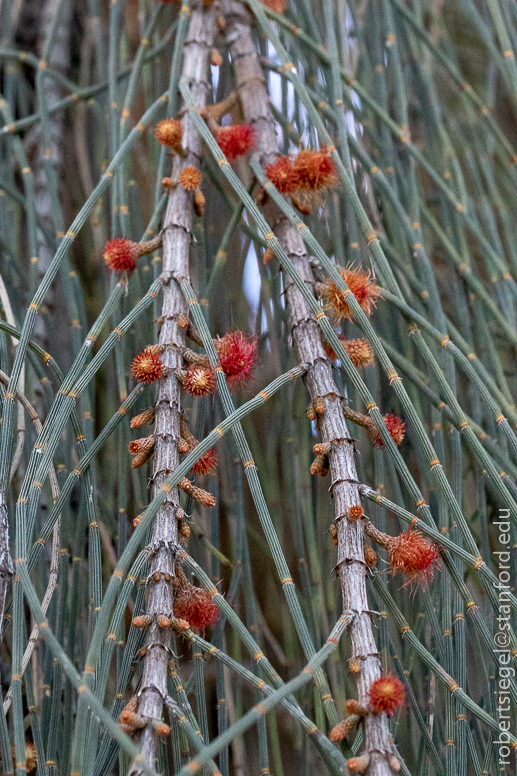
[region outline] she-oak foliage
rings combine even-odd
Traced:
[[[437,776],[515,773],[517,505],[517,263],[516,0],[351,0],[245,0],[91,0],[0,2],[0,304],[0,597],[1,669],[0,758],[2,773],[37,776],[295,774],[308,773]]]

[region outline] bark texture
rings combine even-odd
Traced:
[[[178,317],[188,315],[188,310],[182,293],[174,277],[189,276],[189,254],[192,230],[193,208],[193,194],[179,185],[170,194],[165,218],[163,234],[163,288],[162,325],[158,342],[164,347],[160,356],[168,375],[158,384],[155,409],[155,443],[153,465],[153,496],[160,490],[164,481],[175,469],[179,463],[178,443],[180,438],[181,386],[175,374],[183,365],[183,354],[185,346],[185,330],[178,325]],[[176,513],[179,506],[178,489],[172,489],[156,517],[151,543],[152,553],[148,590],[147,614],[153,618],[147,633],[143,675],[138,701],[138,714],[149,720],[161,720],[164,701],[167,696],[167,678],[168,664],[171,657],[171,628],[158,628],[157,618],[161,615],[171,618],[173,614],[173,595],[172,580],[175,569],[175,552],[178,535]],[[197,106],[204,107],[206,99],[208,58],[213,38],[213,11],[194,9],[192,15],[184,50],[183,76],[187,80]],[[182,170],[188,167],[200,168],[201,140],[187,112],[182,119],[184,156],[174,155],[172,178],[177,181]],[[154,765],[157,743],[157,734],[151,723],[135,735],[147,764]],[[138,765],[134,763],[129,774],[139,773]]]
[[[312,400],[319,397],[324,401],[325,411],[320,417],[320,430],[323,442],[331,445],[329,454],[332,494],[334,502],[338,542],[337,572],[340,578],[344,607],[355,614],[349,629],[352,646],[352,657],[360,661],[361,669],[358,678],[358,700],[361,705],[368,706],[370,684],[381,675],[381,664],[374,637],[366,590],[366,569],[363,546],[363,530],[361,522],[351,522],[346,517],[349,507],[360,503],[353,445],[342,409],[342,399],[333,379],[331,364],[322,346],[320,331],[314,316],[293,283],[286,278],[286,291],[291,333],[298,350],[301,362],[309,366],[305,379]],[[262,165],[273,162],[279,153],[267,86],[252,38],[250,16],[243,6],[233,2],[228,5],[226,35],[246,122],[253,125],[257,132]],[[270,200],[265,206],[265,216],[299,275],[312,287],[315,281],[306,249],[298,233],[275,205]],[[368,715],[365,724],[365,750],[370,756],[369,773],[373,776],[388,776],[390,772],[388,756],[393,753],[385,715]]]

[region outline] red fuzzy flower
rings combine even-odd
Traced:
[[[376,304],[376,298],[380,296],[380,290],[373,280],[369,271],[363,272],[361,267],[355,268],[349,264],[346,268],[338,267],[339,273],[354,295],[357,301],[366,314],[370,315]],[[352,319],[353,314],[346,300],[346,296],[336,285],[332,279],[328,279],[324,285],[323,295],[325,299],[325,308],[331,310],[339,321],[345,318]]]
[[[212,601],[211,597],[204,589],[198,588],[188,583],[178,590],[175,597],[173,608],[174,616],[179,619],[186,620],[192,629],[198,631],[203,631],[207,627],[213,626],[218,619],[219,609]]]
[[[440,550],[438,546],[428,539],[418,530],[411,527],[406,531],[387,542],[387,548],[388,559],[394,574],[401,573],[407,578],[406,584],[419,585],[426,588],[433,577],[435,569],[439,567]]]
[[[275,162],[267,166],[265,172],[267,177],[275,186],[280,193],[285,194],[292,193],[299,188],[300,182],[298,172],[294,169],[292,159],[288,156],[280,156]]]
[[[316,151],[308,149],[300,151],[298,155],[294,158],[293,167],[298,175],[299,183],[299,188],[303,190],[316,191],[333,186],[337,181],[337,175],[335,166],[329,154],[323,147],[321,151]]]
[[[216,141],[225,155],[229,159],[233,159],[245,154],[254,146],[255,140],[255,132],[252,126],[246,125],[230,125],[232,126],[223,127],[219,129],[215,137]]]
[[[133,271],[136,266],[136,261],[141,254],[139,244],[125,238],[115,238],[107,242],[105,248],[103,256],[106,266],[113,271]]]
[[[216,385],[215,376],[211,368],[207,366],[192,364],[187,370],[183,379],[183,388],[189,393],[194,396],[203,396],[212,393],[216,390]]]
[[[398,416],[393,413],[387,413],[383,418],[386,426],[393,440],[397,446],[401,444],[405,436],[405,423]],[[376,435],[373,443],[375,446],[383,448],[384,447],[384,443],[381,437]]]
[[[374,681],[370,687],[370,699],[369,708],[372,713],[385,713],[390,717],[396,709],[403,704],[405,696],[404,686],[397,677],[387,674]]]
[[[232,390],[240,386],[250,378],[256,363],[258,356],[257,338],[246,338],[241,331],[230,331],[222,338],[217,338],[214,342],[219,358],[220,363],[227,378],[228,385]]]
[[[215,448],[212,447],[191,467],[190,472],[201,475],[208,474],[214,470],[217,465],[217,457]]]
[[[139,382],[150,383],[163,378],[165,375],[163,364],[157,352],[156,352],[152,346],[145,349],[135,357],[132,363],[132,371],[134,376]]]

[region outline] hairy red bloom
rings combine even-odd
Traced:
[[[182,138],[183,132],[181,121],[171,118],[159,122],[155,131],[155,135],[160,144],[168,147],[177,148],[180,146]]]
[[[223,127],[219,129],[215,137],[218,144],[225,155],[229,159],[233,159],[245,154],[254,146],[256,134],[252,126],[246,125],[230,125],[232,126]]]
[[[329,188],[337,183],[337,175],[334,163],[324,147],[322,150],[318,151],[308,149],[300,151],[293,161],[293,167],[298,175],[300,189],[311,191],[318,191],[324,188]]]
[[[353,364],[357,369],[373,363],[374,359],[374,355],[373,350],[368,342],[364,338],[351,339],[347,339],[342,335],[337,335],[340,341]],[[332,359],[338,358],[333,349],[325,340],[323,344],[326,354]]]
[[[405,423],[398,416],[393,413],[387,413],[383,418],[386,426],[393,440],[397,446],[401,444],[405,436]],[[374,446],[384,448],[384,442],[380,436],[376,436],[373,442]]]
[[[135,357],[132,363],[132,371],[135,378],[140,382],[147,383],[151,383],[166,376],[162,361],[159,356],[152,347],[146,348]]]
[[[219,609],[212,601],[211,597],[204,589],[198,588],[188,583],[178,590],[174,600],[173,610],[175,618],[186,620],[192,629],[198,631],[203,631],[207,627],[213,626],[218,619]]]
[[[397,677],[387,674],[374,681],[370,687],[370,700],[369,707],[371,712],[376,713],[386,713],[389,717],[404,702],[405,694],[404,686]]]
[[[136,261],[140,254],[139,244],[125,238],[115,238],[107,242],[104,251],[104,260],[107,267],[113,271],[133,271],[136,266]]]
[[[194,190],[199,187],[201,183],[202,177],[201,173],[194,167],[186,167],[181,173],[179,177],[179,183],[188,191]]]
[[[338,267],[339,273],[354,295],[357,301],[366,314],[370,315],[376,304],[376,300],[380,295],[380,291],[369,271],[362,271],[362,267],[355,268],[350,264],[346,268]],[[328,279],[324,285],[323,295],[325,299],[325,308],[332,311],[338,320],[347,318],[352,320],[353,314],[344,294],[339,290],[332,279]]]
[[[267,166],[265,173],[269,180],[273,183],[280,193],[285,194],[292,193],[299,188],[300,182],[298,173],[294,168],[291,157],[287,156],[280,156],[275,162]]]
[[[189,470],[193,473],[203,475],[208,474],[215,469],[218,461],[215,448],[211,447]]]
[[[427,538],[418,530],[411,527],[409,529],[387,543],[388,559],[394,574],[401,573],[408,579],[405,584],[420,585],[426,588],[433,577],[435,570],[439,567],[440,551],[438,546]]]
[[[216,388],[215,376],[211,368],[207,366],[193,364],[186,371],[183,381],[183,388],[189,393],[194,396],[203,396],[214,392]]]
[[[246,338],[242,332],[238,331],[230,331],[222,338],[217,338],[214,342],[219,358],[220,363],[227,378],[228,385],[232,390],[238,387],[251,378],[258,356],[258,349],[256,337]]]

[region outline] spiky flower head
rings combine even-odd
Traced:
[[[438,546],[427,538],[417,529],[411,526],[408,530],[393,538],[387,544],[388,559],[394,574],[401,573],[407,580],[405,584],[427,587],[434,576],[434,571],[440,566],[440,550]]]
[[[136,266],[136,262],[140,254],[139,244],[128,239],[124,238],[115,238],[107,242],[105,248],[103,256],[106,266],[112,271],[133,271]]]
[[[181,583],[176,586],[174,593],[174,602],[173,606],[174,616],[179,619],[186,620],[189,624],[191,629],[198,631],[204,631],[206,627],[210,627],[214,625],[218,619],[219,611],[218,607],[213,603],[210,594],[203,589],[193,585],[181,574],[179,579]]]
[[[349,508],[348,513],[348,519],[352,521],[356,521],[364,517],[364,511],[362,505],[358,504],[354,504]]]
[[[339,333],[338,338],[353,364],[358,369],[364,367],[373,363],[374,359],[373,349],[365,338],[348,339]],[[323,344],[326,354],[333,360],[338,358],[333,349],[325,340]]]
[[[362,267],[355,267],[349,264],[346,268],[338,267],[339,273],[365,313],[369,316],[376,305],[376,300],[380,295],[380,290],[371,275],[370,271],[363,271]],[[325,309],[331,310],[338,320],[353,318],[353,313],[346,299],[348,295],[341,292],[332,279],[328,279],[324,285],[323,296],[325,300]]]
[[[294,158],[293,167],[298,176],[299,183],[298,188],[307,191],[317,191],[334,186],[337,181],[337,175],[334,163],[324,147],[320,151],[307,149],[299,152]]]
[[[158,354],[152,346],[146,348],[135,357],[132,363],[132,371],[135,378],[140,382],[149,384],[157,380],[161,379],[165,376],[165,372],[163,364]]]
[[[369,701],[369,710],[373,713],[385,713],[390,717],[396,709],[403,704],[405,696],[404,686],[399,679],[391,674],[387,674],[375,680],[370,686]]]
[[[402,421],[401,418],[393,413],[387,413],[383,417],[386,427],[390,434],[395,444],[399,447],[405,436],[405,422]],[[375,437],[374,442],[374,446],[384,448],[384,443],[380,435]]]
[[[255,337],[247,337],[240,331],[233,330],[226,333],[224,337],[218,337],[214,342],[221,366],[227,379],[228,384],[231,390],[239,387],[251,378],[258,356],[258,345]]]
[[[285,194],[294,193],[299,187],[299,177],[298,172],[294,169],[293,162],[290,156],[279,156],[276,161],[266,167],[265,172],[267,177],[275,186],[280,193]]]
[[[216,141],[225,155],[229,159],[234,159],[245,154],[252,149],[255,143],[256,134],[253,126],[245,125],[232,125],[220,128],[215,137]]]
[[[183,381],[183,388],[189,393],[194,396],[203,396],[212,393],[216,390],[216,385],[215,376],[211,368],[207,366],[192,364],[186,371]]]
[[[156,127],[155,134],[156,138],[162,145],[173,148],[179,148],[181,144],[183,133],[183,129],[181,121],[171,118],[160,121]]]
[[[206,451],[203,455],[191,468],[189,471],[195,474],[204,475],[208,474],[216,468],[218,460],[215,448],[213,447]]]
[[[202,176],[198,169],[194,167],[185,167],[179,177],[179,183],[183,186],[185,190],[190,191],[197,189],[201,185]]]

